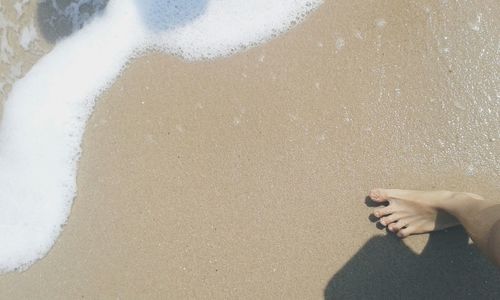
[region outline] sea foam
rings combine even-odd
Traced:
[[[300,21],[311,11],[321,4],[321,0],[111,0],[101,15],[95,18],[81,30],[61,41],[27,73],[25,77],[16,82],[4,106],[4,113],[0,133],[0,272],[23,270],[47,254],[59,235],[68,217],[76,191],[76,172],[85,125],[93,109],[97,96],[118,77],[130,59],[150,49],[160,50],[190,60],[206,59],[226,56],[241,50],[264,42],[285,31]]]

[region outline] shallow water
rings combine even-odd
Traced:
[[[89,296],[106,290],[106,295],[140,294],[140,289],[119,282],[132,282],[181,298],[197,296],[195,285],[201,291],[221,298],[240,295],[246,298],[277,298],[282,292],[289,298],[319,297],[332,274],[356,274],[358,258],[347,263],[365,241],[377,233],[365,222],[368,211],[355,204],[372,185],[424,188],[468,189],[492,197],[498,196],[500,167],[499,80],[499,8],[495,2],[413,1],[403,4],[397,1],[369,2],[340,1],[325,4],[308,22],[279,40],[224,61],[188,65],[158,54],[137,60],[104,97],[89,125],[80,173],[79,194],[67,231],[52,254],[22,276],[7,277],[0,286],[30,286],[40,274],[54,282],[77,272],[92,274],[82,290],[75,279],[54,289],[70,295],[78,289]],[[477,282],[454,275],[467,293],[498,296],[498,288],[481,280],[482,291],[473,287]],[[24,68],[51,47],[39,34],[40,53],[31,48],[24,57],[22,45],[11,59],[22,61]],[[475,260],[466,270],[484,269],[479,278],[491,271]],[[59,262],[81,257],[71,269],[63,269]],[[134,257],[136,275],[127,273],[126,264]],[[50,296],[51,290],[31,288]],[[415,238],[417,246],[425,244],[425,239]],[[401,259],[393,264],[407,270]],[[110,278],[116,271],[120,280]],[[370,256],[371,247],[361,257]],[[436,267],[442,265],[431,256]]]

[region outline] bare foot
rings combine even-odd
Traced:
[[[396,233],[399,237],[404,238],[410,235],[425,233],[445,229],[460,224],[456,218],[440,209],[445,206],[461,205],[463,199],[467,197],[472,197],[473,194],[459,193],[444,191],[419,191],[388,189],[374,189],[369,194],[370,198],[379,203],[388,203],[387,206],[380,207],[375,210],[374,214],[379,220],[382,225],[392,232]]]

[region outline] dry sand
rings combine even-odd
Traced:
[[[372,209],[364,201],[369,189],[376,186],[392,187],[465,190],[499,198],[499,82],[498,46],[500,5],[495,1],[471,1],[464,4],[429,1],[337,1],[328,1],[304,23],[274,41],[229,58],[191,64],[166,55],[154,54],[135,60],[117,82],[100,99],[86,133],[78,178],[78,195],[65,230],[49,255],[25,272],[0,276],[0,298],[11,299],[113,299],[253,299],[496,298],[500,297],[500,275],[469,242],[462,229],[409,238],[404,243],[378,229],[368,218]],[[475,26],[480,12],[479,32]]]

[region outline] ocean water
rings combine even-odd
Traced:
[[[267,41],[296,25],[321,4],[321,0],[257,0],[253,1],[199,0],[160,0],[64,1],[48,0],[36,2],[23,0],[0,6],[0,59],[6,71],[0,79],[0,92],[4,98],[3,117],[0,127],[0,243],[0,272],[23,270],[47,254],[59,235],[68,217],[76,190],[76,172],[85,125],[100,93],[115,81],[131,59],[153,49],[188,60],[213,59],[226,56]],[[35,11],[40,15],[37,25],[33,15]],[[53,28],[64,28],[55,34]],[[51,12],[47,18],[42,18],[47,12]]]

